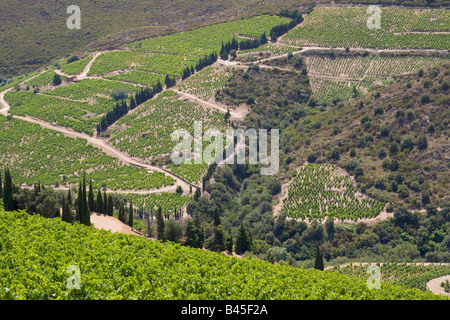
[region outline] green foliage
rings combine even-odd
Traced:
[[[383,263],[379,265],[381,273],[381,288],[386,284],[391,284],[400,285],[412,289],[418,289],[423,291],[427,291],[426,285],[428,281],[446,275],[450,272],[450,266],[445,264],[427,265],[423,264],[393,263]],[[347,275],[365,280],[369,279],[370,273],[367,273],[368,264],[366,265],[351,264],[343,267],[337,267],[327,270],[327,272],[336,272],[343,275]]]
[[[428,48],[444,50],[448,48],[447,44],[449,35],[444,33],[427,34],[415,33],[409,31],[444,31],[449,29],[450,16],[447,9],[412,9],[383,7],[381,29],[373,30],[368,28],[366,23],[368,16],[366,12],[366,7],[336,7],[318,6],[311,14],[307,15],[304,21],[299,27],[292,30],[283,37],[282,44],[300,46],[306,44],[314,44],[322,46],[362,48],[395,49]]]
[[[372,199],[360,198],[355,195],[356,189],[349,177],[340,173],[334,165],[326,164],[308,164],[305,166],[301,167],[298,174],[292,182],[288,192],[288,196],[284,201],[282,210],[288,216],[293,218],[310,219],[324,219],[326,216],[341,219],[349,219],[368,218],[377,216],[384,207],[384,203]]]
[[[0,156],[0,163],[6,163],[11,159],[16,159],[10,167],[12,176],[15,183],[26,183],[30,185],[36,184],[40,181],[44,185],[63,185],[78,184],[82,171],[91,171],[88,177],[92,179],[94,188],[105,186],[113,190],[122,189],[148,189],[174,184],[174,180],[160,172],[148,173],[145,169],[124,165],[119,160],[107,155],[100,150],[88,144],[86,140],[70,138],[51,130],[41,128],[39,125],[12,118],[9,122],[6,117],[0,116],[0,148],[2,152]]]
[[[369,290],[364,281],[337,274],[324,274],[315,270],[296,269],[288,266],[273,265],[256,259],[239,259],[177,245],[153,242],[141,237],[119,234],[78,225],[70,225],[58,219],[47,219],[22,213],[8,213],[0,210],[0,249],[2,256],[0,263],[0,299],[140,299],[240,299],[244,297],[255,299],[439,299],[433,294],[387,284],[379,290]],[[66,284],[71,274],[66,273],[69,265],[79,266],[81,273],[81,288],[68,290]],[[249,276],[256,280],[248,283]],[[285,284],[290,284],[288,291]]]

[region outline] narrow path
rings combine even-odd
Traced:
[[[120,151],[103,139],[75,131],[66,127],[58,126],[36,118],[28,116],[19,116],[15,115],[12,117],[25,121],[37,124],[44,128],[60,132],[66,136],[74,138],[79,138],[87,140],[88,143],[102,150],[107,154],[120,160],[126,164],[143,168],[149,171],[154,171],[161,172],[171,177],[175,180],[175,185],[165,187],[166,193],[176,189],[176,187],[181,186],[184,192],[188,192],[190,188],[199,188],[194,184],[190,183],[182,177],[164,168],[147,164],[138,159],[131,157],[124,152]],[[0,93],[0,114],[8,117],[10,106],[4,99],[5,94],[14,88],[9,88]],[[92,60],[90,65],[86,67],[82,74],[87,74],[90,67],[95,60],[102,52],[96,54]],[[40,75],[42,72],[31,78],[24,80],[21,84],[34,78]],[[161,187],[160,189],[155,192],[161,192]]]
[[[446,276],[441,277],[430,280],[426,285],[427,289],[436,294],[440,294],[442,295],[449,296],[450,298],[450,292],[445,292],[444,288],[442,286],[441,288],[441,283],[445,281],[446,280],[450,281],[450,275],[446,275]]]
[[[117,149],[105,140],[100,138],[90,136],[86,134],[78,132],[68,128],[55,125],[49,123],[33,117],[13,116],[15,118],[25,121],[37,124],[44,128],[60,132],[61,133],[68,137],[85,139],[90,144],[102,150],[107,154],[120,160],[126,164],[144,168],[145,169],[151,171],[156,171],[164,173],[173,178],[177,182],[173,188],[176,188],[179,184],[185,191],[190,189],[189,187],[197,188],[197,186],[188,182],[183,178],[176,174],[175,174],[164,168],[147,164],[139,160],[129,156],[125,153]]]

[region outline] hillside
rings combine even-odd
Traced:
[[[80,225],[70,225],[57,219],[48,219],[19,212],[13,213],[0,209],[0,233],[2,258],[0,264],[0,299],[241,299],[245,297],[249,299],[437,299],[442,298],[433,294],[386,284],[379,290],[369,290],[365,282],[345,276],[316,270],[303,270],[285,266],[275,265],[255,259],[240,259],[169,243],[165,244],[130,235],[117,234]],[[80,287],[68,290],[67,281],[78,267]]]
[[[429,203],[437,205],[448,198],[449,154],[448,144],[449,63],[436,68],[401,77],[389,86],[379,86],[370,94],[316,114],[309,114],[285,129],[280,140],[283,148],[289,148],[290,152],[285,152],[283,170],[287,179],[291,174],[293,168],[303,165],[305,161],[320,163],[327,162],[338,164],[356,178],[359,189],[385,202],[397,204],[403,202],[410,207],[418,209]]]
[[[226,5],[222,1],[180,0],[168,2],[141,0],[128,1],[125,7],[120,1],[102,0],[93,2],[85,0],[76,2],[82,12],[82,30],[68,30],[65,22],[70,16],[66,12],[68,6],[74,4],[69,1],[34,1],[25,3],[19,0],[3,1],[0,16],[2,26],[0,33],[0,75],[5,78],[35,70],[50,63],[54,59],[60,59],[72,54],[82,55],[87,50],[93,49],[97,50],[113,47],[142,38],[156,36],[215,23],[262,14],[277,14],[281,6],[286,9],[298,9],[321,3],[326,3],[330,1],[318,1],[304,0],[300,1],[282,0],[273,0],[261,2],[256,0],[246,1],[227,1]],[[394,4],[440,6],[449,4],[444,0],[431,1],[421,0],[405,0],[403,1],[382,1],[384,5]],[[339,0],[335,3],[376,3],[381,1]]]

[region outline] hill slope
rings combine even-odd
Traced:
[[[449,128],[449,64],[447,63],[431,70],[401,77],[391,85],[376,87],[371,94],[316,114],[309,114],[284,130],[280,138],[282,149],[288,148],[281,161],[286,177],[294,173],[290,169],[303,165],[305,161],[314,162],[331,162],[339,165],[354,175],[360,189],[383,201],[392,203],[405,202],[411,207],[419,208],[431,202],[437,205],[448,198],[449,159],[450,155],[448,142]]]
[[[244,299],[429,299],[440,298],[431,294],[386,284],[379,290],[369,290],[365,282],[345,276],[313,270],[296,269],[286,266],[275,265],[255,259],[239,259],[201,250],[182,247],[169,243],[165,245],[142,238],[129,235],[116,234],[79,225],[70,225],[58,219],[48,219],[19,212],[5,212],[0,208],[0,249],[2,257],[0,264],[0,299]],[[67,274],[68,266],[80,270],[80,289],[67,289],[66,284],[73,271]]]

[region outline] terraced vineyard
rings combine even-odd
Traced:
[[[382,286],[380,290],[369,290],[364,281],[335,273],[326,273],[316,270],[297,269],[289,266],[276,265],[256,259],[241,259],[169,243],[163,244],[139,237],[98,230],[78,224],[72,225],[57,219],[49,219],[21,212],[6,212],[0,207],[0,233],[2,258],[0,262],[0,299],[214,299],[288,299],[443,299],[433,294],[389,284]],[[67,290],[67,279],[73,274],[68,272],[69,265],[80,269],[80,287]]]
[[[110,142],[115,146],[133,156],[141,158],[148,158],[155,157],[159,155],[170,154],[172,150],[179,142],[172,142],[170,136],[175,130],[182,129],[188,130],[194,136],[194,121],[203,121],[203,132],[210,128],[216,128],[220,130],[225,130],[227,126],[222,113],[199,106],[191,102],[179,99],[178,94],[171,90],[167,90],[151,100],[140,106],[133,112],[120,119],[109,131],[110,135]],[[187,178],[191,181],[196,181],[200,178],[199,174],[206,168],[206,164],[200,165],[191,165],[171,168],[181,175]]]
[[[363,87],[360,87],[358,82],[348,81],[339,81],[324,79],[317,77],[310,77],[310,83],[314,98],[318,104],[322,104],[328,106],[333,105],[334,102],[339,101],[347,101],[353,97],[359,92],[363,90],[367,92],[367,89]]]
[[[405,74],[433,68],[449,60],[448,56],[436,57],[412,56],[380,56],[376,55],[360,56],[349,56],[337,57],[332,59],[327,57],[310,55],[305,57],[305,61],[310,79],[314,97],[319,104],[330,105],[335,101],[347,101],[357,94],[366,93],[371,90],[375,83],[381,83],[386,80]]]
[[[137,71],[130,71],[128,72],[121,73],[117,75],[107,76],[106,79],[128,82],[147,86],[151,86],[156,85],[159,80],[162,85],[165,80],[165,76],[151,73],[147,72]]]
[[[249,36],[260,37],[265,31],[268,36],[271,28],[280,24],[289,22],[291,19],[274,16],[263,15],[243,20],[232,21],[196,29],[194,30],[177,33],[168,36],[148,39],[124,46],[139,51],[146,51],[158,53],[168,53],[189,56],[203,56],[215,51],[219,53],[222,41],[225,43],[231,41],[233,37],[238,34]]]
[[[25,82],[25,84],[31,87],[40,87],[45,86],[51,84],[55,73],[53,70],[49,70],[30,80]],[[63,81],[67,78],[65,76],[61,76],[61,80]]]
[[[145,170],[137,167],[124,165],[117,159],[107,155],[98,149],[88,144],[86,140],[70,138],[51,130],[43,129],[39,125],[16,119],[7,120],[7,117],[0,116],[0,163],[4,166],[9,166],[15,183],[33,185],[39,182],[45,185],[67,185],[79,183],[83,171],[87,172],[92,180],[95,188],[106,187],[113,190],[122,189],[134,190],[141,189],[150,189],[174,184],[174,180],[160,172],[149,173]]]
[[[82,132],[89,134],[93,134],[94,130],[99,119],[99,115],[110,110],[115,106],[115,102],[109,99],[97,97],[97,103],[92,104],[88,102],[67,100],[42,94],[36,95],[32,92],[9,92],[4,96],[11,106],[10,113],[14,115],[34,117],[48,122],[74,129],[75,131]]]
[[[192,197],[188,195],[180,195],[176,193],[172,193],[150,194],[146,195],[138,194],[133,194],[131,193],[126,195],[128,202],[132,201],[134,207],[137,207],[146,211],[150,214],[152,214],[155,218],[158,207],[161,207],[163,216],[172,215],[175,211],[183,210],[187,203]]]
[[[198,57],[187,57],[179,55],[152,54],[144,52],[128,51],[123,50],[121,51],[114,51],[102,53],[93,64],[88,74],[89,75],[95,75],[99,76],[109,74],[121,70],[138,70],[166,75],[167,74],[174,76],[181,76],[182,70],[188,67],[194,66],[198,61]]]
[[[429,265],[398,263],[384,263],[379,265],[381,273],[381,286],[387,283],[404,286],[413,289],[418,289],[423,291],[427,291],[426,285],[428,281],[446,275],[450,275],[450,264],[434,265],[433,264]],[[349,265],[342,267],[337,266],[327,270],[329,272],[335,272],[340,274],[360,278],[358,279],[367,280],[371,274],[367,273],[368,265],[361,265],[355,264],[353,265]]]
[[[305,220],[324,219],[327,217],[332,217],[336,219],[350,219],[354,220],[362,218],[371,218],[379,215],[385,204],[375,200],[357,196],[356,189],[350,177],[340,172],[335,165],[327,164],[308,164],[300,168],[299,173],[291,183],[287,197],[283,202],[282,212],[287,216],[292,218]]]
[[[197,97],[206,101],[210,100],[211,98],[215,96],[216,91],[222,89],[225,85],[232,75],[230,68],[221,68],[207,67],[194,75],[188,78],[177,86],[177,89],[184,92],[195,95]]]
[[[305,60],[309,74],[330,75],[328,76],[355,78],[363,79],[367,77],[381,79],[389,77],[399,76],[403,74],[415,72],[421,69],[431,69],[449,60],[449,57],[433,57],[411,56],[378,56],[370,55],[366,57],[359,56],[345,57],[341,57],[333,59],[314,56],[306,57]]]
[[[110,81],[99,79],[86,79],[76,83],[65,86],[61,86],[57,88],[50,91],[45,91],[44,94],[49,95],[71,99],[78,100],[86,100],[93,97],[95,98],[102,97],[111,99],[111,93],[118,89],[124,89],[130,93],[135,93],[139,88],[139,87],[129,84],[117,81]]]
[[[92,56],[89,56],[82,59],[66,64],[61,67],[61,71],[67,74],[71,75],[75,75],[79,74],[84,70],[88,63],[92,60]]]
[[[311,14],[307,15],[303,23],[286,34],[281,40],[282,44],[294,46],[315,45],[334,47],[393,49],[434,49],[445,50],[449,49],[450,33],[450,11],[445,9],[423,9],[381,8],[381,29],[369,29],[366,24],[370,15],[366,13],[367,7],[340,7],[318,6]]]

